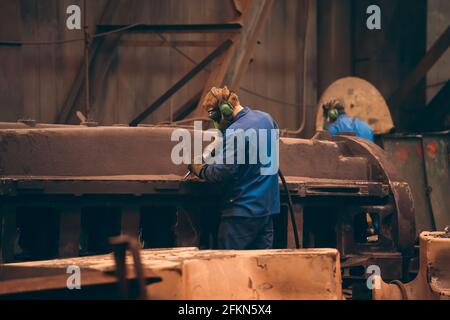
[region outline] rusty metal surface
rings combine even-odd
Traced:
[[[177,143],[170,138],[174,128],[166,127],[140,127],[136,128],[122,127],[71,127],[63,129],[46,129],[0,130],[0,146],[4,151],[0,159],[0,175],[5,177],[10,176],[90,176],[151,175],[174,175],[183,176],[186,170],[185,166],[172,164],[171,150]],[[367,180],[367,160],[357,156],[343,156],[334,142],[328,141],[285,138],[280,141],[280,166],[287,176],[355,180]],[[300,161],[302,165],[292,165]]]
[[[134,237],[126,235],[121,236],[110,239],[113,250],[115,262],[116,275],[118,279],[120,290],[124,298],[129,297],[127,276],[126,255],[128,249],[130,251],[133,258],[133,263],[138,285],[138,298],[142,300],[147,299],[147,295],[144,269],[142,265],[138,240]]]
[[[422,144],[423,142],[423,152],[425,167],[427,187],[429,197],[436,229],[440,231],[450,224],[450,182],[449,157],[450,153],[449,144],[449,139],[450,135],[447,131],[446,133],[436,134],[431,134],[423,135]]]
[[[337,140],[351,142],[350,147],[351,151],[363,155],[365,154],[367,158],[372,160],[372,177],[376,177],[380,180],[389,184],[392,196],[392,203],[395,207],[396,215],[396,224],[393,228],[393,235],[401,251],[406,252],[411,251],[416,238],[415,232],[416,226],[414,217],[415,213],[414,199],[410,187],[405,181],[403,177],[398,171],[391,158],[380,147],[361,138],[346,136],[338,136]]]
[[[97,127],[93,128],[77,127],[73,128],[56,129],[2,130],[0,134],[1,138],[0,144],[4,151],[0,160],[0,175],[5,176],[17,175],[36,176],[104,176],[127,175],[150,175],[183,174],[184,168],[173,164],[170,158],[172,147],[176,144],[170,141],[170,135],[173,129],[165,128],[139,128],[115,127]]]
[[[381,285],[372,289],[372,297],[376,300],[450,300],[450,234],[442,232],[422,232],[420,236],[420,268],[417,277],[409,283],[404,283],[397,281],[390,283],[386,283],[379,277],[375,280]]]
[[[162,194],[167,195],[187,195],[192,196],[209,194],[213,195],[219,193],[218,186],[208,185],[201,181],[195,179],[182,181],[182,177],[174,175],[137,175],[135,176],[94,176],[90,177],[84,176],[80,177],[74,176],[11,176],[1,179],[0,190],[0,196],[23,196],[35,194],[43,195],[96,195],[115,194],[141,196]],[[291,177],[286,181],[293,194],[301,197],[312,196],[321,196],[325,195],[349,197],[353,196],[362,197],[387,197],[389,192],[389,186],[381,182],[341,179],[329,179],[298,177]]]
[[[80,272],[82,279],[82,290],[68,290],[67,285],[68,277],[71,275],[67,273],[68,265],[56,267],[40,266],[29,267],[25,266],[5,265],[0,265],[0,300],[4,299],[39,298],[47,296],[53,299],[78,298],[87,298],[95,292],[95,297],[99,298],[110,297],[120,298],[117,286],[117,278],[112,267],[106,271],[102,271],[87,267],[81,267]],[[147,284],[159,282],[161,278],[157,276],[151,270],[145,269],[145,278]],[[137,275],[131,267],[126,274],[126,281],[130,284],[136,281]]]
[[[423,231],[432,230],[435,228],[430,203],[427,194],[428,191],[426,181],[426,175],[424,165],[422,143],[421,136],[389,136],[382,137],[382,144],[384,149],[391,157],[393,163],[403,175],[405,180],[410,186],[414,199],[416,218],[415,216],[417,233],[418,234]]]
[[[109,239],[113,249],[115,265],[98,270],[88,266],[81,267],[77,265],[69,264],[65,266],[59,265],[43,266],[38,263],[32,266],[16,265],[0,265],[0,299],[43,298],[61,299],[72,298],[120,298],[127,299],[132,298],[147,299],[147,290],[146,285],[162,281],[160,277],[150,270],[142,267],[139,244],[135,238],[127,235],[116,237]],[[68,280],[73,272],[68,270],[70,266],[76,267],[79,277],[81,290],[68,290]],[[133,267],[126,264],[127,250],[131,252],[133,260]]]
[[[24,121],[12,122],[0,122],[0,129],[25,129],[38,128],[36,129],[43,128],[62,128],[73,127],[77,127],[79,126],[71,125],[62,125],[54,124],[36,123],[35,121],[31,120],[22,120]]]
[[[278,250],[200,250],[192,248],[177,248],[141,250],[142,265],[145,270],[152,270],[154,275],[160,277],[164,280],[147,287],[148,298],[157,300],[166,299],[203,299],[342,299],[342,292],[339,254],[337,250],[323,248],[294,250],[290,249]],[[63,271],[70,265],[77,265],[84,269],[91,269],[100,272],[113,269],[115,264],[113,254],[85,257],[18,263],[13,263],[11,267],[28,269],[39,268],[56,268]],[[297,271],[312,268],[317,271],[312,275],[308,273]],[[127,259],[127,266],[131,265],[131,259]]]
[[[62,128],[4,129],[0,131],[0,197],[6,213],[14,214],[14,208],[25,205],[31,209],[50,206],[61,208],[59,215],[63,217],[69,213],[77,221],[83,207],[99,207],[116,206],[121,208],[122,221],[133,211],[139,219],[139,208],[147,206],[159,214],[167,214],[174,210],[157,210],[154,206],[168,206],[185,210],[190,218],[180,224],[187,223],[192,228],[213,228],[214,223],[211,212],[220,197],[220,190],[202,181],[182,181],[187,167],[173,164],[170,155],[175,142],[170,139],[174,127],[154,127],[70,127]],[[371,257],[372,261],[399,266],[398,254],[407,252],[412,246],[415,238],[414,227],[414,208],[409,188],[381,148],[355,137],[319,135],[311,140],[288,138],[280,139],[280,167],[286,178],[294,203],[305,207],[304,237],[316,232],[317,237],[324,232],[323,223],[330,224],[330,231],[336,239],[328,239],[322,246],[338,248],[343,258],[355,256],[367,256],[366,251],[379,253]],[[371,212],[377,214],[380,220],[379,241],[372,243],[359,243],[354,239],[355,217],[362,212]],[[80,238],[80,222],[76,223],[78,229],[62,229],[69,224],[61,223],[60,234],[70,234],[70,237],[60,237],[59,248],[73,248],[59,252],[65,256],[78,256],[78,247],[69,242]],[[278,227],[278,248],[283,248],[288,244],[285,223],[281,217]],[[2,245],[15,242],[11,232],[2,232]],[[183,232],[177,235],[178,242],[197,246],[187,237]],[[137,235],[140,220],[124,224],[136,229],[126,231]],[[11,248],[3,245],[2,250],[7,262],[13,256]],[[3,215],[4,230],[15,228]],[[282,201],[286,197],[282,191]],[[318,217],[313,222],[310,217]]]
[[[381,140],[383,147],[390,156],[400,172],[404,175],[406,181],[410,186],[414,197],[416,209],[416,222],[418,235],[421,231],[438,230],[442,230],[446,225],[450,224],[450,181],[449,158],[449,132],[414,135],[387,135],[382,137]]]

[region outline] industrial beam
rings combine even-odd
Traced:
[[[317,51],[317,71],[318,75],[317,84],[319,97],[323,94],[328,87],[335,81],[341,78],[349,76],[353,73],[352,66],[352,0],[346,0],[336,1],[334,0],[321,0],[317,2],[317,11],[320,18],[317,21],[317,47],[321,49]]]
[[[441,89],[434,97],[426,108],[427,112],[435,115],[439,114],[442,115],[450,111],[450,80],[449,79]]]
[[[402,105],[402,104],[409,96],[419,82],[419,81],[423,79],[431,68],[447,50],[450,45],[450,25],[447,28],[435,42],[418,64],[412,73],[409,74],[398,89],[391,96],[388,101],[388,105],[391,111],[397,111]]]
[[[218,47],[205,58],[197,65],[192,69],[176,83],[153,103],[134,119],[128,124],[131,126],[136,126],[140,123],[153,112],[156,110],[167,100],[188,82],[196,75],[201,71],[217,57],[225,51],[232,45],[232,41],[229,39],[227,39]]]
[[[221,42],[214,40],[166,40],[168,41],[162,40],[135,40],[121,39],[119,46],[140,47],[198,47],[202,48],[207,47],[217,47]]]
[[[205,24],[140,24],[130,28],[128,25],[102,24],[97,25],[97,30],[102,33],[107,32],[115,31],[120,29],[127,28],[127,32],[174,32],[178,33],[183,32],[195,33],[196,32],[213,32],[215,33],[221,31],[231,32],[235,31],[237,32],[241,29],[242,25],[238,22],[233,22],[229,23]]]
[[[192,96],[188,101],[184,103],[181,107],[177,108],[172,117],[172,119],[168,119],[168,121],[176,121],[181,120],[188,116],[192,111],[194,111],[197,105],[201,98],[202,92],[202,90],[200,90]]]
[[[203,97],[212,86],[220,86],[227,85],[235,91],[238,91],[240,81],[247,68],[250,59],[257,41],[257,38],[260,34],[268,18],[273,2],[273,0],[248,0],[242,5],[243,13],[241,18],[242,24],[242,29],[240,34],[234,36],[234,44],[223,57],[217,61],[206,83],[202,96]],[[194,112],[195,115],[201,115],[200,102]]]
[[[102,79],[106,73],[114,56],[112,52],[116,48],[122,34],[118,33],[103,37],[93,38],[89,51],[89,63],[91,67],[89,71],[90,77],[94,78],[89,82],[94,84],[92,92],[94,97],[95,97]],[[55,123],[68,123],[83,94],[84,74],[84,60],[82,60],[77,74],[68,93],[65,101],[59,113],[55,119]],[[99,20],[99,23],[104,23],[119,9],[119,1],[109,0],[106,4],[102,14]],[[133,1],[132,4],[127,4],[120,13],[126,15],[130,13],[134,3]]]
[[[22,46],[22,42],[12,41],[0,41],[0,46],[7,46],[18,47]]]
[[[244,19],[249,19],[245,23],[245,27],[242,31],[236,44],[235,54],[231,57],[230,64],[231,68],[229,68],[225,74],[223,81],[224,84],[230,84],[230,86],[236,90],[243,74],[245,74],[247,67],[256,45],[257,39],[261,33],[265,25],[273,4],[273,0],[254,0],[247,9],[249,11],[247,16],[244,15]]]
[[[443,126],[437,128],[436,125],[440,125],[446,114],[450,114],[450,79],[446,83],[434,97],[430,102],[426,108],[422,111],[421,121],[423,121],[425,127],[422,129],[427,130],[435,131],[437,130],[444,129]]]

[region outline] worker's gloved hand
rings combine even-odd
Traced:
[[[204,164],[189,164],[188,167],[189,171],[191,172],[200,178],[202,178],[201,174],[202,172],[202,171],[206,165]]]

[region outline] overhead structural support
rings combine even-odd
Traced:
[[[254,50],[258,37],[261,33],[265,25],[273,4],[273,0],[248,0],[239,5],[243,8],[243,13],[241,18],[242,24],[242,28],[240,33],[234,36],[234,43],[225,55],[216,62],[203,90],[202,97],[206,94],[210,87],[227,85],[235,91],[238,91],[241,78],[245,73],[249,62]],[[201,115],[200,102],[192,115]]]
[[[73,111],[74,107],[79,100],[81,96],[84,81],[84,71],[83,67],[86,61],[81,61],[77,74],[71,86],[64,102],[61,109],[57,115],[54,122],[62,124],[67,123]],[[109,0],[106,4],[102,15],[100,21],[111,15],[117,8],[117,2]],[[104,39],[94,39],[89,51],[89,58],[91,63],[95,54],[100,47]]]
[[[414,89],[417,84],[425,77],[427,73],[432,67],[447,50],[450,45],[450,25],[447,28],[435,42],[418,64],[412,73],[409,74],[398,89],[391,96],[388,101],[388,105],[391,111],[397,112],[400,107],[402,107],[403,102],[407,99]]]
[[[317,20],[317,45],[320,50],[317,50],[317,85],[318,95],[321,96],[330,85],[337,80],[353,74],[352,57],[352,21],[351,17],[352,13],[352,0],[342,0],[338,1],[332,0],[319,0],[317,3],[317,14],[321,18]]]
[[[251,3],[247,4],[249,12],[244,13],[245,24],[236,42],[234,53],[231,57],[230,62],[230,66],[224,76],[223,81],[224,84],[228,84],[236,90],[243,74],[245,74],[248,64],[255,48],[258,36],[260,35],[269,15],[274,0],[253,0]]]
[[[242,27],[240,23],[236,22],[230,23],[204,24],[139,24],[128,29],[128,25],[123,25],[101,24],[97,26],[98,31],[102,33],[116,31],[122,29],[127,28],[127,32],[157,32],[155,33],[162,32],[166,33],[171,32],[179,33],[183,32],[187,33],[222,32],[220,31],[229,32],[238,32]]]
[[[222,53],[227,51],[223,58],[217,59],[217,64],[206,83],[200,96],[201,98],[212,85],[218,86],[227,84],[237,92],[240,80],[246,69],[256,44],[257,38],[261,32],[269,15],[274,0],[235,0],[242,14],[240,20],[225,23],[213,24],[181,24],[155,25],[137,24],[125,29],[128,32],[185,32],[189,33],[196,32],[224,32],[233,35],[231,39],[224,42],[203,61],[193,69],[130,123],[131,127],[137,125],[160,106],[200,71]],[[97,32],[103,33],[115,33],[104,37],[100,38],[92,43],[89,57],[92,67],[90,71],[90,78],[94,100],[100,88],[114,55],[110,53],[115,49],[120,42],[121,33],[114,32],[126,27],[122,25],[105,24],[105,17],[110,17],[117,9],[117,2],[110,0],[106,6],[100,22],[97,26]],[[60,112],[55,119],[55,123],[68,123],[82,95],[83,76],[81,67]],[[198,108],[200,98],[194,97],[186,104],[182,106],[187,108],[178,113],[177,118],[182,118],[188,114],[194,109],[194,115]]]
[[[114,57],[114,53],[121,38],[121,32],[103,37],[96,37],[92,38],[92,42],[89,47],[89,67],[90,82],[92,85],[92,95],[93,99],[92,103],[95,107],[95,98],[98,94],[99,90],[103,90],[103,81]],[[77,106],[81,104],[81,100],[83,95],[84,73],[83,67],[84,65],[84,60],[82,60],[79,69],[60,111],[55,119],[55,123],[59,123],[63,124],[69,122],[71,117],[74,113]],[[121,16],[126,16],[130,14],[134,8],[135,2],[130,2],[125,5],[121,5],[119,1],[109,0],[106,4],[102,14],[99,20],[100,24],[105,23],[112,18],[114,14],[120,10]]]
[[[183,119],[193,111],[196,107],[201,98],[202,90],[200,90],[197,92],[186,102],[183,105],[176,109],[177,111],[173,114],[172,119],[168,119],[168,121],[178,121]]]
[[[140,123],[152,113],[156,110],[167,100],[181,88],[190,80],[201,71],[215,59],[225,51],[232,45],[232,41],[229,39],[227,39],[218,47],[205,58],[197,65],[184,76],[168,90],[147,108],[128,124],[131,126],[136,126]]]
[[[445,113],[450,111],[450,80],[448,80],[445,84],[441,89],[434,97],[429,104],[426,109],[427,113],[435,115],[443,116]]]
[[[450,79],[446,83],[434,97],[430,102],[426,108],[422,111],[422,115],[420,118],[424,125],[423,130],[430,131],[442,130],[445,129],[445,120],[444,118],[446,114],[450,113]]]

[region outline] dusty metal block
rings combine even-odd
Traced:
[[[157,249],[141,250],[141,256],[143,269],[151,272],[156,276],[162,278],[162,282],[149,285],[147,294],[149,299],[342,299],[342,290],[339,255],[336,249],[264,250],[236,251],[232,250],[199,250],[195,248],[173,248],[171,249]],[[114,269],[114,260],[112,254],[106,255],[77,258],[10,264],[11,267],[30,268],[52,268],[63,270],[70,265],[75,265],[84,270],[110,271]],[[132,266],[132,258],[127,256],[127,265]]]
[[[306,249],[304,250],[264,250],[241,252],[228,252],[223,255],[219,252],[214,256],[184,261],[182,267],[183,299],[322,299],[342,299],[341,279],[339,261],[339,255],[335,249]],[[153,289],[153,293],[157,293],[157,289]]]

